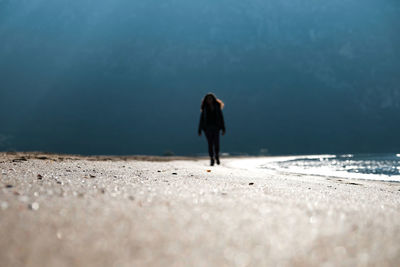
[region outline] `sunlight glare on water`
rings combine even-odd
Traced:
[[[262,166],[265,168],[281,172],[310,175],[317,175],[342,178],[365,179],[371,180],[400,182],[400,154],[375,154],[359,155],[348,154],[332,156],[333,155],[300,156],[284,160],[284,159],[270,162]]]

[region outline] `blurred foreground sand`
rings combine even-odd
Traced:
[[[134,157],[124,158],[66,156],[33,154],[2,154],[0,160],[0,266],[400,266],[400,184],[365,181],[331,179],[315,176],[300,176],[275,173],[260,169],[256,166],[270,158],[259,158],[223,159],[222,166],[208,167],[208,160],[192,160],[183,158],[167,161],[163,158]]]

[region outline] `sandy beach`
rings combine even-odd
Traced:
[[[210,167],[207,159],[144,157],[89,157],[19,153],[1,153],[0,160],[0,266],[400,266],[400,184],[277,173],[259,168],[260,164],[274,158],[223,158],[221,166]]]

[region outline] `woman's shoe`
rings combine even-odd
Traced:
[[[210,162],[210,166],[214,166],[214,159],[212,158]]]
[[[216,157],[216,161],[217,165],[220,165],[220,162],[219,157]]]

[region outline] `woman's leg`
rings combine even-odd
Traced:
[[[214,138],[212,132],[208,131],[205,132],[205,133],[208,144],[208,152],[211,159],[215,158],[214,157],[214,147],[213,149],[214,143]]]
[[[215,157],[217,164],[220,164],[219,158],[220,146],[220,136],[219,131],[217,131],[214,136],[214,143],[215,153]]]

